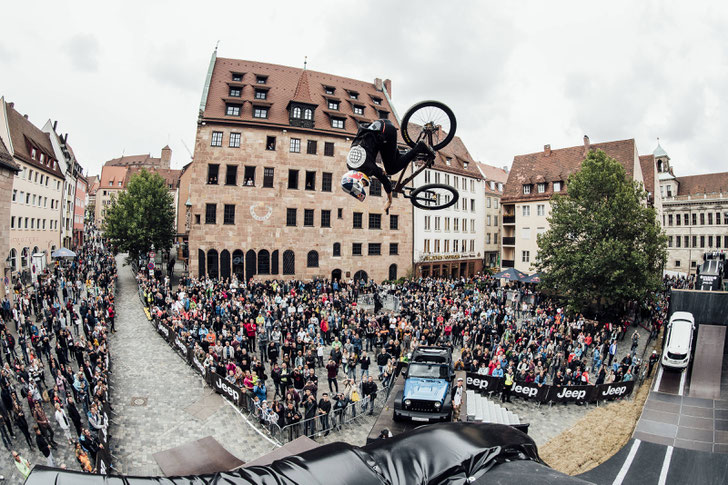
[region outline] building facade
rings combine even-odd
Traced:
[[[551,197],[557,193],[567,193],[568,189],[566,185],[569,175],[579,170],[583,161],[590,150],[601,149],[609,156],[615,159],[624,167],[628,177],[644,184],[641,162],[634,139],[594,144],[585,135],[584,145],[554,150],[547,144],[542,152],[515,156],[501,201],[503,210],[502,220],[503,228],[501,259],[501,268],[513,267],[525,273],[532,273],[538,250],[537,236],[549,229],[548,219],[551,211]]]
[[[50,261],[52,251],[60,247],[61,241],[60,215],[63,197],[64,177],[49,136],[34,125],[27,118],[16,111],[12,103],[7,103],[0,97],[0,136],[20,169],[13,182],[10,222],[10,235],[9,266],[14,277],[19,277],[26,283]]]
[[[728,172],[678,177],[674,175],[669,156],[659,144],[653,155],[656,160],[662,200],[662,225],[668,238],[668,256],[665,269],[669,274],[694,275],[703,261],[703,255],[710,251],[725,251],[728,247]]]
[[[485,217],[484,265],[489,268],[494,268],[500,266],[501,230],[501,199],[507,179],[508,173],[506,169],[492,166],[482,163],[478,163],[478,167],[483,175],[485,192]]]
[[[14,161],[2,138],[0,136],[0,299],[10,291],[12,272],[10,257],[10,232],[12,191],[14,183],[14,178],[20,169]]]
[[[412,207],[403,197],[395,198],[388,215],[383,211],[386,198],[379,182],[373,179],[367,199],[361,203],[340,189],[340,179],[346,171],[345,159],[359,123],[387,117],[397,124],[389,99],[391,88],[390,81],[365,82],[324,73],[264,63],[220,58],[213,53],[203,92],[193,162],[185,168],[180,180],[178,229],[182,245],[188,247],[190,275],[247,279],[290,278],[374,279],[380,281],[405,276],[412,268]]]
[[[485,242],[485,186],[482,174],[460,138],[456,135],[451,142],[437,153],[437,157],[431,169],[427,169],[414,179],[414,187],[431,183],[442,183],[452,186],[458,191],[459,199],[457,203],[448,208],[435,211],[414,208],[414,252],[415,272],[416,276],[449,277],[455,278],[471,276],[482,271]]]
[[[73,247],[78,248],[82,246],[84,241],[84,228],[88,194],[88,183],[86,177],[79,173],[75,189],[74,213],[73,224]]]

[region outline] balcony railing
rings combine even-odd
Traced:
[[[515,246],[515,237],[508,237],[504,236],[502,239],[502,244],[505,246]]]
[[[514,267],[514,260],[502,260],[502,262],[501,266],[504,268],[510,268]]]
[[[504,215],[503,218],[503,224],[515,224],[515,215]]]

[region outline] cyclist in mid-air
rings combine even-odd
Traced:
[[[387,194],[387,199],[384,210],[388,210],[392,202],[392,186],[388,176],[393,175],[404,169],[418,154],[429,154],[434,159],[434,151],[420,140],[411,150],[401,155],[397,148],[397,128],[388,119],[380,119],[371,123],[365,124],[360,124],[358,132],[354,139],[346,160],[349,171],[342,176],[341,184],[344,191],[361,201],[366,198],[365,188],[370,185],[370,177],[375,176],[381,183]],[[375,162],[379,153],[384,166],[384,170]]]

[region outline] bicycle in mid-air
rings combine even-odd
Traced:
[[[393,185],[392,193],[399,193],[410,200],[415,207],[426,210],[441,210],[456,204],[459,198],[459,192],[452,186],[440,183],[430,183],[416,187],[408,185],[420,174],[425,170],[433,167],[438,151],[448,145],[454,137],[456,129],[456,119],[451,109],[443,103],[436,101],[423,101],[411,107],[406,113],[402,119],[400,128],[402,137],[407,145],[413,147],[420,141],[426,143],[431,150],[431,154],[419,155],[415,161],[412,173],[405,177],[406,168],[398,174],[398,180]]]

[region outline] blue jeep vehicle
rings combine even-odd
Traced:
[[[407,419],[424,422],[437,421],[451,421],[452,415],[451,389],[454,373],[451,348],[431,346],[417,348],[412,355],[407,369],[404,374],[405,382],[403,391],[399,391],[394,402],[394,421]]]

